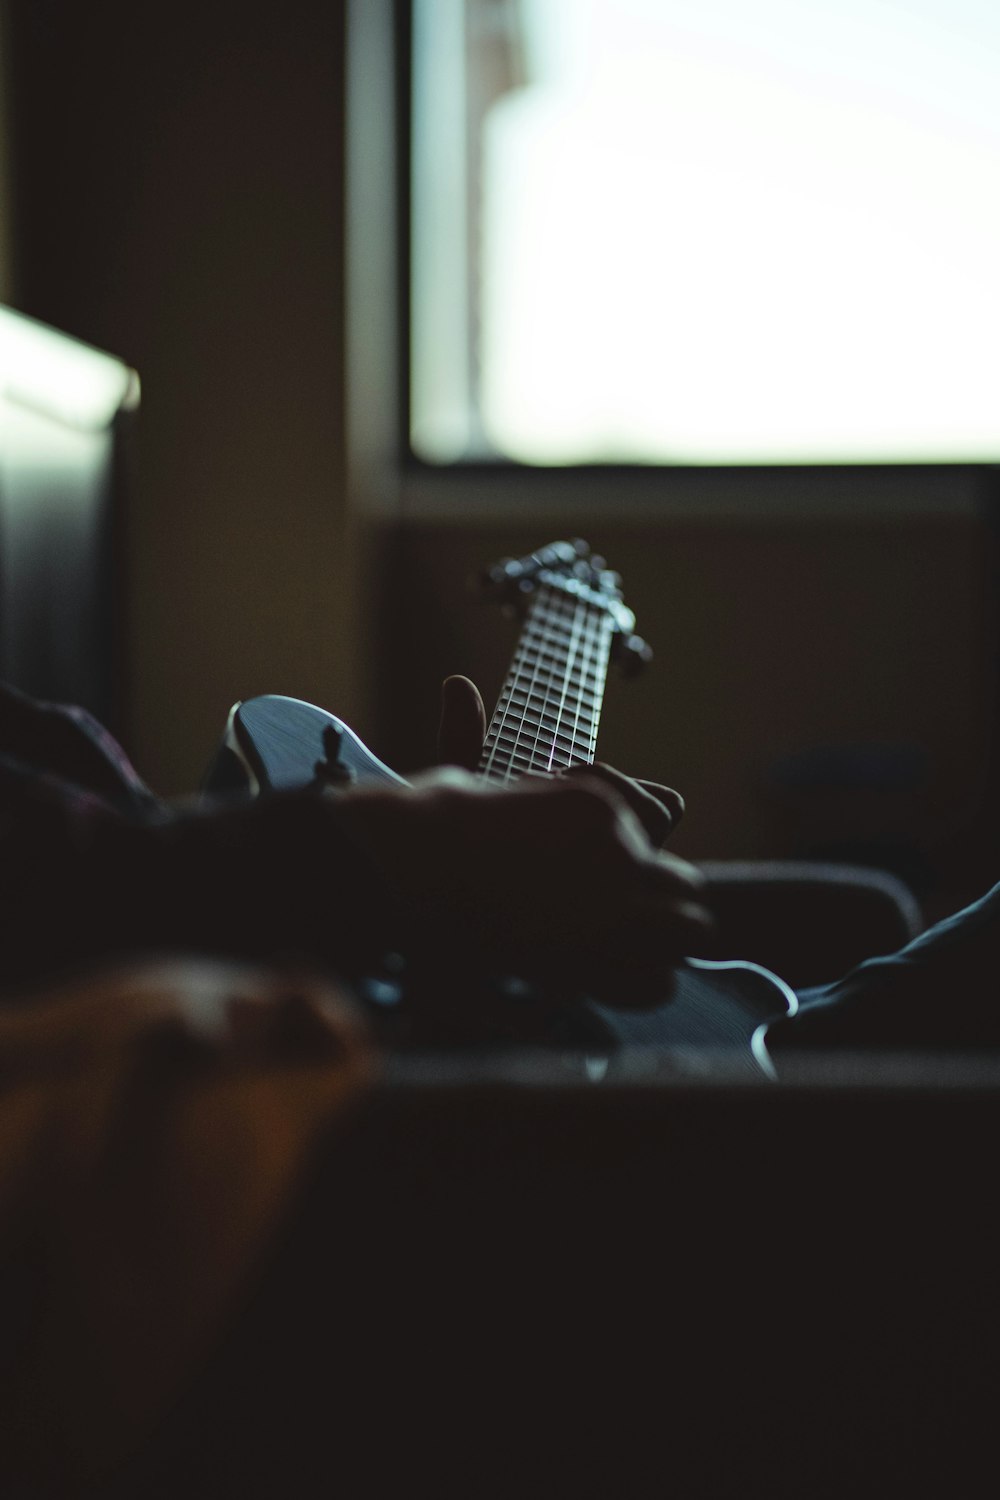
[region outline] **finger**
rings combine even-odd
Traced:
[[[567,993],[596,998],[609,1007],[638,1010],[658,1007],[669,999],[673,988],[673,973],[686,956],[703,955],[710,946],[714,927],[709,913],[700,905],[681,902],[667,903],[653,901],[636,903],[625,917],[606,926],[597,921],[587,940],[534,948],[521,956],[525,970],[535,972],[544,981]]]
[[[671,819],[671,833],[684,816],[686,806],[684,797],[676,790],[664,785],[645,780],[639,780],[637,784],[660,803]]]
[[[591,967],[591,979],[603,1003],[612,1008],[643,1010],[657,1007],[671,998],[673,970],[688,955],[703,955],[711,947],[714,925],[710,914],[699,904],[676,902],[635,907],[616,935],[614,959],[605,954]]]
[[[467,677],[456,675],[447,678],[442,685],[440,721],[438,735],[438,752],[441,763],[460,766],[468,770],[475,770],[479,762],[486,730],[486,714],[482,698],[476,685]]]
[[[707,878],[698,867],[674,855],[656,851],[640,863],[640,879],[651,888],[663,893],[671,893],[704,905],[708,885]]]
[[[627,911],[615,925],[616,935],[626,952],[645,960],[655,960],[658,956],[671,963],[681,955],[704,952],[715,931],[714,916],[698,895],[684,890],[677,892],[662,892],[648,890],[632,899]]]
[[[673,790],[654,783],[637,781],[605,763],[598,762],[586,767],[573,767],[567,774],[574,776],[586,775],[595,777],[612,787],[621,795],[640,822],[650,843],[656,848],[660,848],[680,820],[684,807],[683,799]]]

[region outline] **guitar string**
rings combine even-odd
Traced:
[[[561,697],[555,716],[555,727],[546,763],[546,771],[551,772],[558,744],[557,738],[562,722],[574,665],[574,653],[571,652],[566,662]],[[578,607],[577,618],[581,624],[580,634],[584,643],[584,665],[580,673],[581,684],[585,682],[588,626],[589,618],[589,606],[581,599],[582,615]],[[576,731],[581,703],[581,694],[579,690],[574,694],[577,700],[576,721],[568,736],[571,743],[570,762],[577,743]]]
[[[593,668],[595,681],[599,670],[597,658],[600,630],[600,615],[595,605],[587,600],[579,599],[574,614],[574,626],[563,674],[563,685],[547,756],[544,750],[538,750],[543,724],[540,717],[536,730],[533,752],[545,757],[545,771],[551,773],[559,748],[558,739],[560,733],[570,741],[570,749],[566,757],[566,765],[572,764],[573,756],[581,751],[580,719],[584,701],[584,692],[589,692],[588,677]],[[571,685],[574,689],[575,706],[574,723],[569,731],[563,729],[565,708]],[[551,691],[550,687],[542,712],[544,713]],[[577,682],[572,678],[575,667],[578,673]],[[594,736],[588,734],[588,750]],[[567,603],[571,602],[573,596],[569,596]]]
[[[571,766],[575,754],[579,757],[582,746],[579,726],[584,704],[584,694],[589,691],[587,684],[593,637],[592,627],[596,618],[595,607],[590,601],[580,600],[582,610],[578,611],[580,627],[577,643],[577,651],[566,662],[563,688],[547,755],[545,768],[550,774],[560,749],[558,739],[560,734],[570,742],[570,750],[560,755],[560,763]],[[571,688],[576,708],[566,706]],[[573,725],[563,728],[568,718],[568,712],[573,712]]]
[[[572,729],[569,736],[575,752],[587,763],[592,763],[596,733],[595,726],[600,710],[600,700],[598,682],[601,676],[601,643],[602,626],[608,618],[606,611],[590,604],[587,614],[587,629],[578,687],[576,691],[576,707]],[[586,719],[591,722],[584,739],[581,724],[584,706],[589,701]]]
[[[556,620],[566,617],[565,605],[574,605],[570,637],[562,673],[563,687],[560,709],[565,700],[568,678],[576,652],[583,624],[585,608],[583,600],[566,592],[562,597],[560,610],[556,612]],[[549,671],[545,694],[533,743],[527,755],[529,769],[541,769],[536,763],[535,758],[544,759],[545,752],[539,750],[541,731],[541,721],[548,707],[554,685],[553,674]],[[525,722],[522,716],[511,755],[511,761],[506,779],[510,780],[514,772],[513,757],[516,753]],[[537,680],[538,670],[541,664],[540,651],[533,681]],[[551,625],[547,633],[549,640],[555,640]],[[556,720],[558,726],[559,715],[557,711]]]
[[[544,769],[550,773],[559,749],[559,735],[571,742],[566,761],[571,765],[574,752],[588,763],[593,763],[603,689],[609,657],[610,616],[566,591],[542,588],[532,604],[512,673],[508,676],[499,713],[495,711],[489,734],[492,738],[488,755],[481,757],[480,771],[487,776],[497,773],[496,758],[502,747],[507,765],[503,779],[509,781],[515,773],[518,753],[527,763],[526,772],[542,770],[540,762],[545,761]],[[529,751],[519,748],[525,723],[532,724],[526,712],[522,713],[512,748],[500,744],[516,692],[523,693],[525,711],[538,694],[537,687],[542,665],[541,655],[535,663],[531,681],[526,690],[521,683],[530,653],[536,650],[557,656],[556,641],[567,653],[564,671],[564,684],[558,710],[553,714],[549,706],[554,686],[551,661],[547,667],[546,691],[541,710],[535,704],[534,741]],[[571,685],[574,689],[575,711],[572,729],[564,729],[564,709]],[[540,746],[545,714],[555,720],[548,755]],[[588,706],[589,727],[585,743],[579,725],[587,698],[594,700]],[[579,683],[574,684],[571,676],[579,654]],[[567,633],[561,639],[561,626]]]
[[[519,642],[512,667],[513,677],[510,671],[501,692],[501,698],[487,732],[486,744],[490,746],[488,755],[481,757],[480,769],[483,776],[488,778],[493,776],[497,752],[500,745],[500,736],[504,729],[521,668],[523,653]],[[526,633],[540,598],[540,591],[529,607],[528,618],[525,627]],[[501,722],[496,722],[499,713]]]
[[[527,720],[527,712],[533,708],[535,715],[532,725],[535,729],[535,743],[523,752],[529,772],[535,768],[534,752],[546,713],[553,671],[553,661],[564,644],[558,637],[556,628],[562,614],[565,597],[561,591],[553,590],[551,597],[532,616],[531,630],[527,632],[522,644],[525,656],[536,656],[536,670],[533,682],[537,682],[539,671],[544,664],[546,692],[541,704],[533,703],[530,689],[525,695],[525,700],[520,712],[520,721],[511,755],[507,779],[515,772],[513,760],[517,753],[520,735]]]
[[[593,661],[592,669],[593,677],[589,690],[592,695],[594,707],[590,717],[587,745],[584,754],[588,765],[593,763],[596,750],[597,729],[601,711],[604,687],[610,650],[611,618],[606,609],[594,618]]]
[[[610,615],[606,614],[600,624],[600,648],[595,654],[595,681],[594,685],[595,709],[592,721],[588,757],[588,761],[592,764],[595,758],[598,732],[611,649],[614,626]]]
[[[559,737],[569,741],[570,749],[561,753],[571,765],[574,753],[586,762],[592,759],[594,705],[588,705],[591,724],[584,741],[580,726],[586,699],[592,695],[601,675],[600,658],[602,614],[588,601],[576,601],[573,595],[562,595],[557,609],[542,610],[531,622],[532,630],[526,630],[528,650],[540,647],[554,657],[557,653],[552,641],[559,638],[553,627],[567,626],[569,649],[563,670],[565,684],[558,709],[554,713],[549,707],[553,686],[551,669],[544,701],[534,725],[536,733],[530,752],[521,752],[530,770],[543,769],[549,773],[560,751]],[[574,721],[571,728],[566,727],[565,706],[571,687],[575,703]],[[546,729],[543,716],[547,713],[553,724],[548,752],[541,745],[542,731]],[[540,625],[543,632],[540,639],[531,637]],[[571,623],[567,607],[572,607],[574,612]],[[579,680],[574,681],[573,671],[576,666]]]
[[[553,627],[563,623],[569,625],[569,641],[559,642],[563,649],[560,665],[563,686],[559,706],[553,714],[548,708],[554,684],[554,673],[549,668],[545,698],[538,714],[534,740],[528,757],[530,765],[544,761],[544,771],[551,772],[552,754],[546,759],[546,751],[540,747],[541,737],[546,711],[555,719],[552,746],[553,754],[557,742],[562,708],[565,701],[572,664],[581,628],[581,602],[578,597],[567,593],[560,598],[558,612],[548,621],[547,642],[554,642],[557,638]],[[569,621],[566,606],[573,606],[573,619]],[[553,645],[547,647],[553,655],[557,654]]]
[[[591,657],[594,657],[594,672],[596,681],[599,660],[598,651],[600,632],[600,618],[594,610],[590,615],[589,622],[594,628],[592,633],[588,632],[587,648],[581,678],[581,687],[586,689]],[[571,738],[575,750],[578,742],[580,717],[583,703],[583,692],[578,690],[577,696],[576,711]],[[593,763],[593,748],[596,736],[591,732],[587,749],[583,757],[587,764]]]
[[[563,604],[570,596],[549,586],[542,585],[532,602],[522,637],[519,643],[513,670],[504,686],[499,724],[496,712],[488,734],[494,738],[482,769],[484,775],[510,781],[514,772],[514,762],[524,724],[523,714],[517,727],[512,748],[504,745],[501,763],[506,762],[506,769],[502,773],[496,764],[501,741],[513,703],[514,693],[521,691],[527,705],[536,687],[542,663],[540,657],[534,662],[531,680],[525,688],[522,680],[534,648],[554,638],[551,622],[564,616]],[[528,763],[528,770],[532,769],[530,754],[521,751]],[[544,618],[547,614],[551,623],[546,627]]]
[[[504,730],[515,692],[519,684],[526,657],[525,640],[536,615],[543,606],[545,594],[549,591],[547,586],[543,585],[530,603],[527,620],[515,657],[513,673],[509,673],[502,694],[503,709],[498,726],[496,723],[496,711],[488,733],[494,736],[490,751],[481,773],[487,777],[494,776],[497,753],[500,746],[500,735]],[[510,780],[513,755],[511,750],[506,773],[501,779]],[[535,672],[536,677],[538,668],[536,663]]]
[[[594,615],[594,625],[592,663],[588,658],[588,671],[592,671],[593,679],[588,688],[593,700],[594,706],[588,731],[588,740],[585,755],[588,764],[592,764],[595,757],[597,735],[610,654],[610,647],[613,623],[607,611],[603,611],[600,615]]]
[[[509,672],[501,694],[502,710],[501,719],[495,728],[496,714],[488,732],[493,733],[493,743],[483,769],[483,775],[496,775],[504,781],[510,780],[514,750],[508,751],[505,773],[495,772],[496,754],[501,746],[501,735],[507,725],[507,719],[526,659],[525,641],[535,617],[543,605],[543,585],[532,600],[528,610],[528,616],[514,656],[513,669]],[[518,740],[514,737],[514,749]]]

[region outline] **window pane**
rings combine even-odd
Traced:
[[[417,453],[434,462],[494,454],[543,465],[597,461],[705,463],[984,459],[1000,458],[1000,7],[989,0],[646,0],[414,0],[412,439]]]

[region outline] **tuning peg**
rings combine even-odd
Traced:
[[[653,657],[652,649],[643,639],[635,634],[617,637],[615,656],[626,679],[636,676]]]
[[[590,552],[586,542],[579,539],[555,542],[547,546],[534,555],[546,569],[578,577],[590,577],[591,567],[584,561]]]
[[[581,539],[575,538],[549,544],[522,558],[503,558],[480,575],[479,584],[483,591],[504,603],[516,603],[520,596],[531,593],[541,572],[549,572],[576,578],[592,588],[600,574],[619,581],[616,575],[607,574],[605,560],[599,557],[590,558],[589,545]],[[613,592],[617,586],[614,582],[610,587],[605,583],[605,590],[609,595],[621,598]]]
[[[503,558],[480,575],[479,580],[480,587],[485,591],[503,596],[516,587],[524,572],[522,561],[511,558]]]

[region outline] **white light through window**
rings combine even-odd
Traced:
[[[600,461],[708,463],[981,460],[1000,456],[1000,6],[989,0],[535,0],[415,0],[412,442],[431,462],[494,455],[542,465]]]

